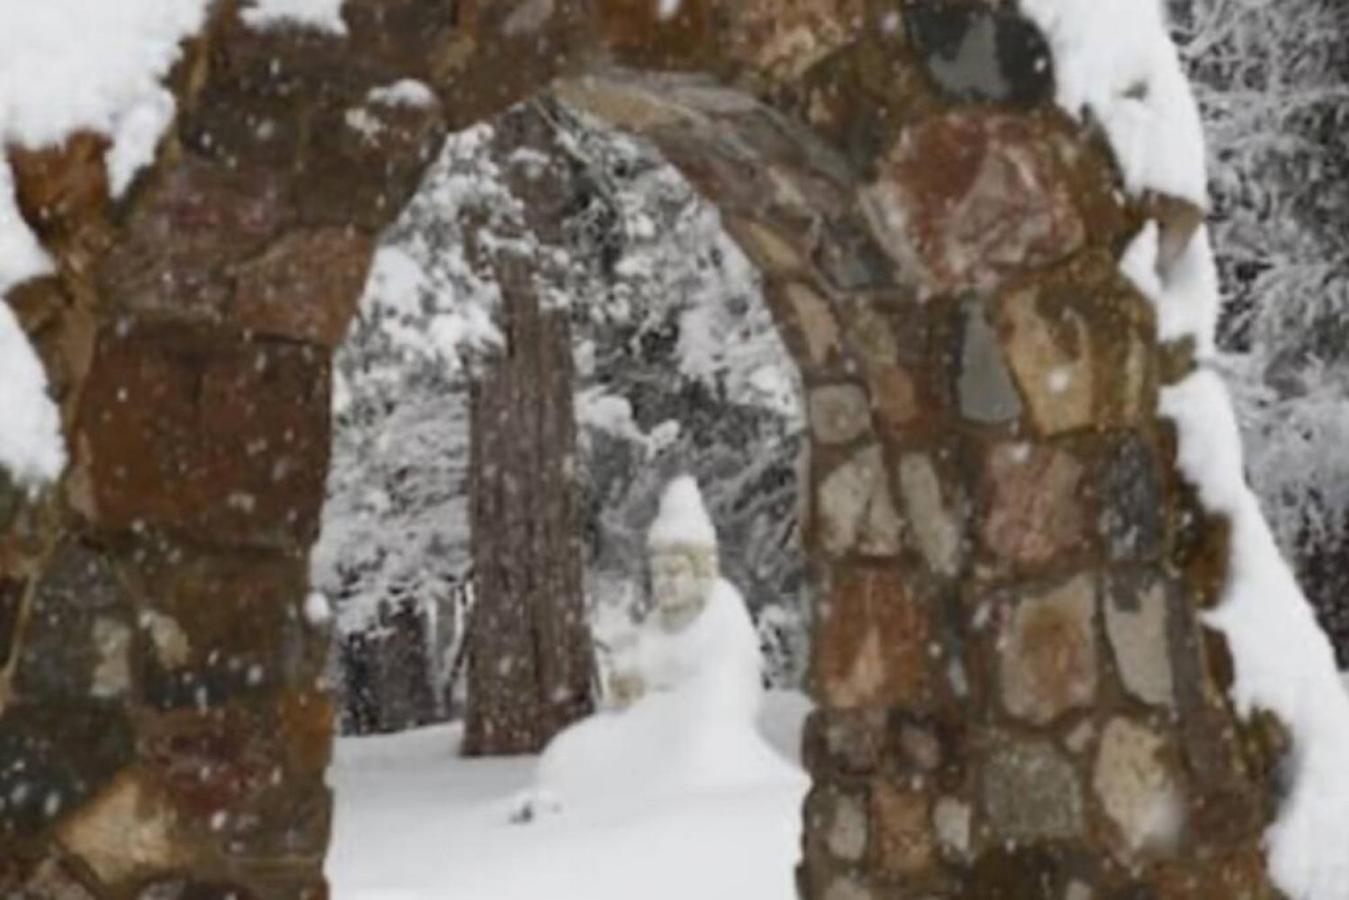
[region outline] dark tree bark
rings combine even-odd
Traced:
[[[567,309],[550,307],[543,293],[565,277],[548,251],[559,243],[570,191],[549,123],[537,105],[513,110],[496,123],[494,151],[504,181],[523,208],[518,221],[494,229],[495,241],[476,241],[477,259],[485,261],[500,289],[503,344],[481,365],[471,391],[470,494],[476,600],[468,641],[468,708],[463,751],[470,756],[538,752],[559,729],[592,711],[592,655],[584,608],[578,488],[574,477],[576,430],[573,406],[573,370]]]

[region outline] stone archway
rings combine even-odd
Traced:
[[[314,537],[326,462],[328,362],[363,283],[376,232],[400,210],[446,129],[480,119],[547,85],[571,103],[650,140],[722,209],[727,226],[756,265],[807,389],[812,433],[809,545],[820,601],[807,754],[815,786],[806,805],[802,895],[816,898],[1117,896],[1269,896],[1260,849],[1272,757],[1222,700],[1226,651],[1197,625],[1196,612],[1215,601],[1226,563],[1224,524],[1206,518],[1176,472],[1174,434],[1156,412],[1158,388],[1187,371],[1183,351],[1158,343],[1152,308],[1118,273],[1119,254],[1153,209],[1123,196],[1106,147],[1053,108],[1044,43],[1012,12],[920,2],[686,2],[665,19],[662,4],[624,1],[437,4],[419,0],[348,0],[346,37],[248,29],[224,2],[171,78],[181,112],[154,166],[119,204],[109,202],[99,139],[83,135],[54,150],[13,153],[20,203],[59,269],[10,295],[60,394],[74,463],[59,489],[14,514],[0,545],[0,774],[20,768],[35,791],[0,809],[0,887],[45,896],[322,897],[331,708],[317,684],[324,634],[304,618],[305,556]],[[952,28],[1003,34],[972,70],[945,71],[923,42]],[[410,77],[433,88],[421,103],[389,105],[370,93]],[[1183,215],[1167,218],[1169,240],[1188,241]]]

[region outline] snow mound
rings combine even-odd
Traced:
[[[5,469],[18,485],[30,487],[57,478],[66,463],[59,412],[48,395],[45,371],[8,305],[0,299],[0,468]]]
[[[656,799],[734,786],[797,781],[802,776],[770,747],[757,727],[763,696],[758,640],[741,594],[728,582],[720,579],[710,592],[702,613],[682,630],[671,634],[649,624],[634,653],[650,691],[629,709],[604,711],[567,729],[551,742],[540,759],[534,796],[566,809],[602,805],[619,796],[628,804],[639,798]]]
[[[429,86],[419,80],[407,78],[388,85],[371,89],[366,98],[373,103],[396,107],[427,108],[437,103],[435,94]]]
[[[441,726],[388,736],[339,739],[331,775],[335,790],[334,841],[326,867],[335,900],[542,900],[546,898],[584,898],[588,900],[680,900],[733,897],[737,900],[782,900],[794,896],[792,872],[799,856],[804,776],[794,769],[792,781],[759,782],[655,798],[611,795],[607,804],[569,809],[564,816],[539,818],[525,827],[509,823],[502,810],[507,799],[530,784],[536,760],[530,757],[467,759],[457,756],[460,726]],[[758,725],[784,759],[794,758],[809,703],[800,694],[770,692]]]
[[[1120,262],[1120,270],[1151,303],[1157,314],[1158,337],[1165,342],[1187,338],[1193,339],[1196,355],[1201,359],[1211,357],[1215,349],[1215,328],[1221,303],[1217,268],[1206,227],[1201,227],[1163,279],[1158,270],[1159,230],[1156,221],[1148,221],[1126,250]]]
[[[658,514],[648,533],[648,545],[653,547],[685,545],[700,546],[716,546],[717,540],[715,528],[706,509],[695,478],[686,475],[673,479],[667,486],[661,498]]]
[[[1162,394],[1161,412],[1176,422],[1180,437],[1179,464],[1208,509],[1227,515],[1232,523],[1231,569],[1222,604],[1206,616],[1206,623],[1224,632],[1236,661],[1233,700],[1244,715],[1261,708],[1275,713],[1291,730],[1294,746],[1290,769],[1291,791],[1268,835],[1270,871],[1280,887],[1295,900],[1346,900],[1349,896],[1349,713],[1349,695],[1343,689],[1331,646],[1281,555],[1255,497],[1244,481],[1239,431],[1225,386],[1214,372],[1201,370]]]
[[[1058,104],[1075,117],[1088,113],[1101,125],[1115,153],[1128,190],[1136,193],[1151,189],[1207,207],[1204,137],[1197,105],[1170,37],[1161,0],[1021,0],[1021,11],[1045,33],[1054,56]]]

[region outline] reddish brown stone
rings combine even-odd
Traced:
[[[290,345],[222,340],[210,344],[196,343],[176,334],[135,331],[124,336],[113,330],[102,336],[81,409],[76,478],[83,510],[99,527],[122,530],[151,526],[189,533],[199,541],[221,545],[303,546],[316,534],[328,455],[329,364],[323,351]]]
[[[366,280],[374,244],[369,236],[353,228],[329,228],[287,235],[273,244],[261,257],[239,267],[236,293],[237,315],[241,327],[253,333],[316,343],[335,348],[343,339]]]
[[[1001,444],[989,450],[985,465],[985,478],[989,495],[989,506],[982,528],[984,546],[1001,561],[1017,566],[1034,567],[1050,563],[1061,554],[1080,549],[1087,531],[1086,509],[1083,496],[1084,466],[1073,456],[1060,448],[1027,444]]]
[[[131,213],[120,240],[103,259],[98,273],[103,295],[118,309],[171,321],[222,323],[231,319],[232,276],[230,268],[262,250],[268,240],[278,232],[290,214],[282,179],[272,172],[240,170],[189,157],[152,185]]]
[[[824,700],[833,707],[887,706],[921,706],[926,699],[930,679],[928,614],[921,600],[913,596],[912,587],[901,573],[888,569],[842,570],[817,627],[814,675]]]
[[[141,725],[139,756],[167,789],[175,805],[186,814],[204,819],[228,810],[237,810],[254,802],[284,774],[279,736],[268,717],[237,709],[207,711],[185,710],[145,718]]]
[[[867,378],[878,417],[886,433],[892,437],[901,435],[918,419],[920,412],[918,389],[911,375],[903,368],[897,365],[868,368]]]
[[[1079,249],[1085,241],[1085,227],[1074,205],[1066,174],[1052,153],[1050,140],[1025,118],[1002,114],[955,112],[927,119],[904,133],[882,165],[879,179],[864,190],[864,201],[881,244],[903,266],[916,267],[928,292],[945,295],[966,290],[991,290],[1009,276],[1055,263]]]

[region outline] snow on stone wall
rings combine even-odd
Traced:
[[[61,432],[59,412],[48,396],[46,375],[13,314],[5,302],[0,302],[0,487],[6,474],[21,486],[31,486],[56,479],[65,464],[65,450]]]
[[[1268,835],[1271,873],[1281,888],[1298,900],[1342,900],[1349,897],[1349,735],[1349,700],[1340,688],[1331,647],[1282,557],[1244,476],[1240,438],[1227,391],[1215,372],[1202,368],[1162,394],[1161,411],[1176,422],[1180,440],[1180,465],[1210,510],[1227,516],[1232,524],[1230,570],[1222,604],[1206,618],[1227,637],[1235,662],[1234,700],[1246,714],[1268,709],[1291,729],[1294,742],[1291,791]],[[1054,50],[1059,102],[1072,114],[1091,113],[1104,129],[1132,192],[1156,191],[1206,207],[1204,145],[1197,107],[1170,40],[1160,2],[1153,0],[1022,0],[1022,9],[1044,29]],[[1149,223],[1125,255],[1121,268],[1156,305],[1162,340],[1192,339],[1201,360],[1212,353],[1219,300],[1217,274],[1205,228],[1201,225],[1175,260],[1165,265],[1159,257],[1159,223]]]
[[[120,0],[116,3],[88,3],[81,0],[5,1],[0,7],[0,143],[35,148],[59,143],[78,130],[94,130],[110,137],[107,163],[112,191],[121,193],[141,167],[152,161],[159,136],[172,118],[174,101],[159,81],[180,55],[179,41],[202,27],[207,0]],[[24,484],[55,478],[65,463],[57,412],[46,395],[46,376],[8,308],[0,301],[0,464]],[[18,212],[9,162],[0,157],[0,296],[23,280],[50,272],[51,263]]]

